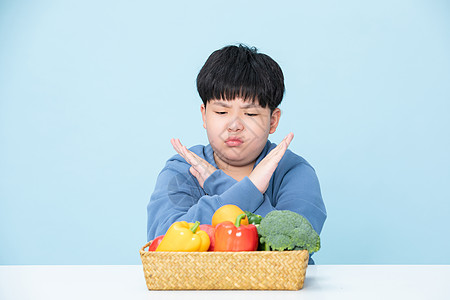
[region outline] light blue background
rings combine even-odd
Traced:
[[[228,44],[244,43],[256,47],[279,62],[286,77],[286,94],[281,106],[282,118],[278,131],[269,138],[278,143],[290,130],[296,134],[290,149],[305,157],[316,169],[329,215],[322,233],[322,249],[315,256],[318,264],[450,264],[450,200],[450,4],[445,1],[88,1],[11,1],[0,1],[0,264],[140,264],[138,249],[146,243],[146,206],[159,172],[168,158],[175,153],[168,141],[177,136],[188,146],[208,142],[201,122],[200,103],[195,84],[196,75],[210,53]]]

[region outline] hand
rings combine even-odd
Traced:
[[[273,173],[277,167],[279,162],[283,156],[294,136],[293,133],[289,133],[274,149],[270,151],[268,155],[263,159],[261,161],[250,174],[249,178],[263,195],[268,188],[270,179]]]
[[[191,165],[190,170],[191,174],[197,179],[201,187],[203,188],[204,181],[217,169],[206,161],[182,145],[179,139],[171,139],[171,143],[174,149]]]

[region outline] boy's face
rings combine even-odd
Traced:
[[[257,102],[243,101],[240,97],[231,101],[221,100],[212,100],[207,103],[206,107],[202,104],[201,109],[203,120],[203,125],[207,132],[208,138],[214,152],[215,159],[218,166],[229,165],[239,167],[247,166],[253,164],[265,146],[268,139],[268,135],[275,132],[280,118],[280,111],[277,107],[271,115],[270,109],[261,107]]]

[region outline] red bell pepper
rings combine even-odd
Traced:
[[[211,225],[205,224],[203,224],[199,226],[199,230],[205,231],[208,235],[210,239],[210,246],[208,250],[209,251],[214,251],[215,245],[215,227],[214,227]]]
[[[164,236],[165,235],[161,235],[161,236],[156,237],[152,242],[149,247],[148,251],[155,251],[158,246],[161,242]]]
[[[217,225],[216,224],[215,242],[215,246],[214,251],[256,251],[258,246],[258,235],[257,228],[254,224],[246,225],[241,225],[241,220],[245,218],[247,214],[239,214],[236,219],[235,224],[229,221],[226,221]]]

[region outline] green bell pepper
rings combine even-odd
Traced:
[[[262,216],[252,213],[248,211],[244,211],[247,216],[248,220],[248,223],[251,224],[255,225],[259,225],[261,221],[263,218]]]

